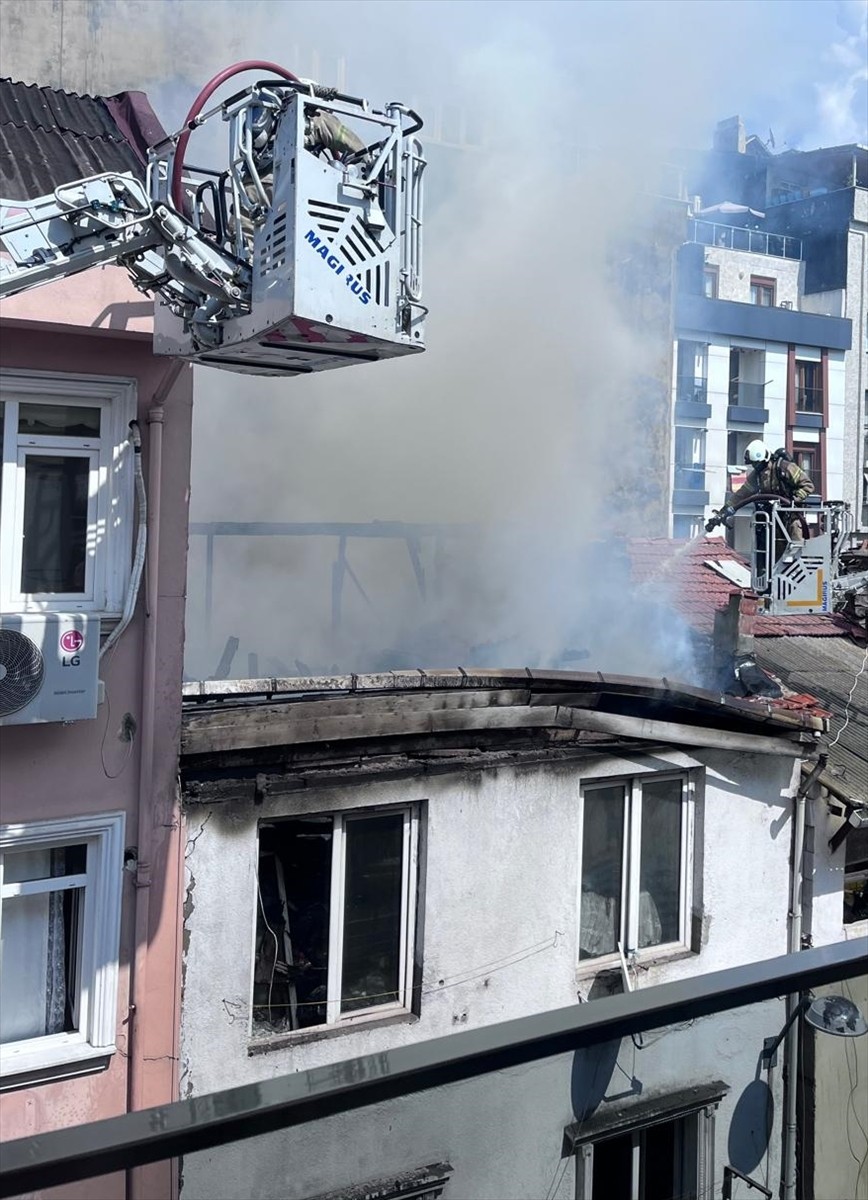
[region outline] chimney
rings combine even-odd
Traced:
[[[731,670],[733,661],[745,657],[752,657],[754,653],[754,634],[756,617],[759,611],[759,599],[754,593],[732,592],[729,597],[727,608],[715,612],[713,656],[715,672]]]
[[[718,123],[714,131],[713,146],[714,151],[742,154],[746,154],[746,137],[744,124],[741,117],[737,115]]]

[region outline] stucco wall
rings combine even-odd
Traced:
[[[787,303],[799,309],[799,294],[803,282],[804,266],[797,260],[709,246],[705,256],[707,264],[718,268],[718,295],[719,299],[751,303],[750,290],[751,276],[776,281],[775,304]]]
[[[311,792],[290,800],[190,808],[187,817],[187,893],[182,1041],[182,1095],[193,1095],[325,1064],[467,1028],[564,1006],[591,995],[594,977],[577,969],[579,794],[581,778],[691,761],[676,752],[648,763],[600,761],[593,768],[570,766],[513,769]],[[258,821],[287,815],[423,799],[428,799],[423,992],[421,1019],[398,1024],[361,1027],[248,1056],[255,914]],[[293,1170],[286,1170],[287,1135],[239,1145],[229,1154],[193,1155],[184,1162],[184,1198],[237,1196],[240,1180],[251,1197],[301,1196],[443,1157],[463,1160],[454,1196],[543,1196],[557,1166],[560,1134],[570,1118],[568,1062],[521,1073],[511,1102],[503,1080],[469,1085],[459,1098],[422,1118],[423,1100],[403,1102],[386,1113],[358,1114],[335,1126],[292,1136]],[[711,752],[696,756],[707,767],[697,815],[696,900],[702,932],[701,953],[638,969],[639,987],[785,953],[792,767],[791,760]],[[754,1078],[763,1036],[778,1032],[778,1005],[758,1029],[732,1013],[711,1022],[701,1037],[686,1029],[682,1050],[668,1037],[644,1060],[646,1092],[723,1077],[737,1097]],[[490,1154],[491,1125],[510,1131],[505,1146]],[[399,1161],[386,1160],[381,1143],[387,1127]],[[536,946],[526,959],[501,968],[496,963]],[[480,977],[455,984],[474,967],[488,968]]]
[[[163,1103],[175,1097],[177,916],[179,832],[174,811],[180,718],[192,392],[188,375],[182,374],[165,401],[159,561],[149,566],[158,572],[159,611],[155,731],[156,763],[151,794],[143,798],[153,824],[147,988],[140,1001],[138,1046],[129,1047],[129,968],[134,949],[135,877],[124,872],[116,1053],[105,1071],[10,1092],[3,1099],[2,1135],[5,1140],[126,1112],[129,1051],[141,1056],[146,1104]],[[100,671],[109,701],[100,706],[96,719],[66,726],[55,724],[0,728],[0,821],[9,823],[118,810],[126,812],[125,845],[136,846],[138,835],[140,748],[136,739],[130,749],[117,735],[123,715],[130,712],[142,729],[142,653],[145,619],[141,595],[135,617]],[[146,479],[149,467],[150,430],[147,421],[148,408],[166,376],[168,361],[153,358],[148,338],[75,331],[76,318],[89,325],[94,290],[88,287],[80,310],[72,309],[68,290],[60,302],[52,285],[38,291],[51,331],[6,321],[2,330],[4,367],[132,378],[136,383]],[[124,1188],[115,1176],[61,1193],[117,1200]],[[156,1194],[168,1195],[165,1176]],[[57,328],[60,313],[66,328]]]

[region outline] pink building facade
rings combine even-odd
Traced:
[[[137,534],[135,459],[128,421],[137,420],[142,442],[142,476],[147,497],[148,555],[131,621],[99,663],[96,718],[0,725],[0,890],[3,948],[0,1018],[0,1122],[5,1140],[108,1117],[177,1099],[181,932],[180,890],[184,853],[177,789],[183,651],[192,403],[191,371],[152,354],[151,305],[132,289],[123,270],[108,267],[13,298],[0,307],[3,484],[0,522],[1,628],[67,608],[87,616],[88,638],[95,638],[97,618],[103,646],[129,601]],[[168,1164],[55,1190],[44,1195],[111,1200],[132,1197],[166,1200],[176,1189]],[[83,545],[80,564],[52,548],[51,536]],[[51,570],[81,578],[58,582],[55,596],[44,582]],[[54,495],[63,511],[54,534],[47,516]],[[87,527],[84,532],[71,493],[82,495]],[[38,585],[27,584],[28,570],[45,576]]]

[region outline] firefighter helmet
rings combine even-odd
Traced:
[[[745,450],[744,459],[745,464],[756,467],[759,467],[768,462],[771,456],[768,447],[760,439],[755,439],[750,442]]]

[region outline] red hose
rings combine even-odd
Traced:
[[[298,77],[288,70],[273,63],[257,60],[246,60],[226,68],[213,77],[200,92],[193,103],[184,122],[185,127],[197,117],[211,96],[222,84],[235,75],[253,70],[266,71],[293,82],[299,82]],[[174,161],[171,188],[171,196],[176,211],[183,213],[182,173],[186,148],[192,131],[187,127],[178,140]]]

